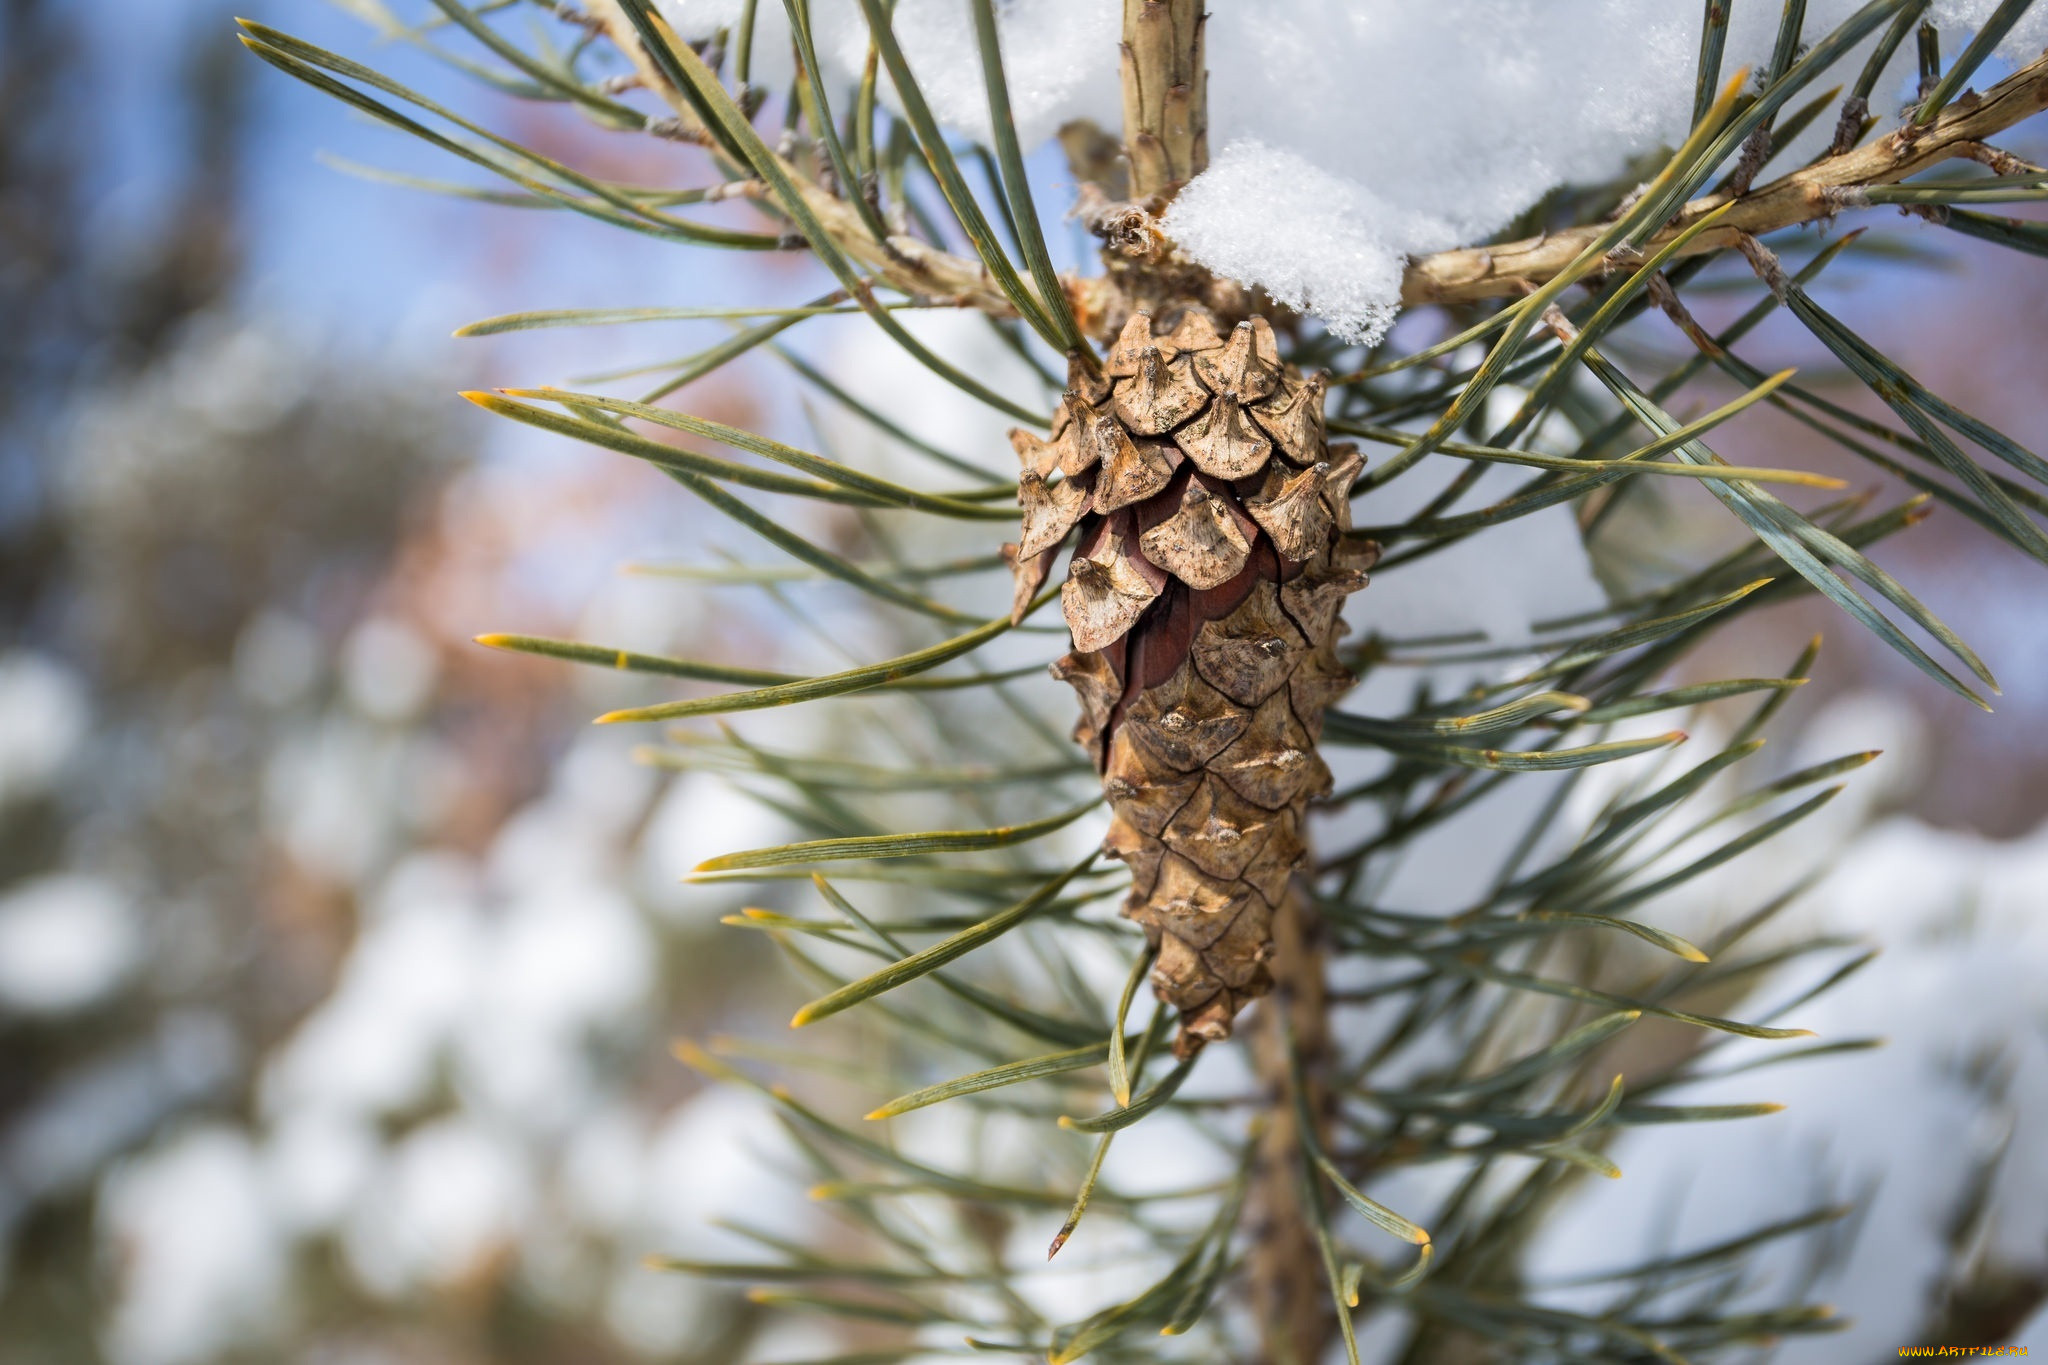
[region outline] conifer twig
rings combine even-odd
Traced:
[[[865,222],[856,202],[830,191],[781,155],[782,167],[809,209],[841,252],[891,287],[910,294],[942,299],[1001,317],[1016,316],[1016,308],[977,261],[939,249],[908,234],[893,233],[878,241]],[[600,24],[615,46],[633,62],[644,87],[658,94],[674,113],[671,121],[688,140],[717,144],[707,136],[694,109],[647,51],[617,0],[596,0],[594,22]]]
[[[1694,199],[1640,249],[1648,256],[1700,219],[1732,203],[1725,217],[1679,250],[1687,256],[1736,247],[1741,237],[1833,218],[1861,204],[1857,189],[1895,183],[1949,159],[1986,160],[1987,140],[2048,107],[2048,53],[1977,96],[1966,92],[1926,126],[1906,125],[1860,148],[1835,155],[1739,195],[1723,191]],[[1206,165],[1207,137],[1200,23],[1187,21],[1182,0],[1127,0],[1125,52],[1126,115],[1139,121],[1125,132],[1132,157],[1133,202],[1173,189]],[[1017,309],[978,262],[899,233],[878,242],[853,203],[785,165],[806,204],[841,251],[893,288],[1007,318]],[[1449,249],[1411,260],[1402,279],[1402,304],[1450,303],[1519,295],[1566,270],[1607,225],[1594,223],[1507,243]],[[1159,300],[1126,298],[1133,285],[1152,285],[1156,269],[1134,276],[1114,269],[1106,277],[1061,277],[1084,328],[1100,339],[1112,338],[1135,307],[1157,307]],[[597,0],[599,18],[615,44],[634,62],[644,84],[670,104],[680,131],[701,134],[693,110],[646,53],[616,0]]]
[[[1710,0],[1694,132],[1651,184],[1589,186],[1577,202],[1622,204],[1591,228],[1412,262],[1409,303],[1529,295],[1459,334],[1332,382],[1333,344],[1177,250],[1159,215],[1207,160],[1202,0],[1123,0],[1123,136],[1069,125],[1080,219],[1103,240],[1102,277],[1055,275],[1012,124],[996,0],[969,4],[993,135],[977,190],[916,80],[885,0],[858,0],[871,38],[865,76],[851,101],[821,77],[807,0],[786,2],[798,72],[778,133],[751,81],[752,0],[731,63],[725,34],[684,43],[649,0],[585,0],[573,17],[617,46],[660,105],[622,106],[551,57],[506,59],[619,127],[704,148],[719,187],[667,191],[592,178],[484,130],[350,60],[252,23],[249,41],[267,61],[519,184],[519,197],[745,250],[810,247],[839,288],[659,369],[665,385],[640,402],[552,387],[471,396],[517,421],[650,462],[792,562],[682,571],[696,581],[766,589],[789,627],[839,645],[829,620],[780,588],[804,578],[963,629],[980,617],[946,599],[952,581],[1008,565],[1011,612],[934,644],[816,677],[527,636],[478,637],[532,654],[740,690],[643,704],[599,719],[651,722],[841,698],[846,744],[790,753],[678,731],[656,763],[735,778],[804,837],[707,861],[718,881],[810,879],[833,913],[821,919],[752,908],[725,921],[765,933],[815,987],[796,1024],[856,1011],[949,1058],[942,1082],[879,1074],[874,1121],[944,1102],[1096,1137],[1082,1185],[994,1179],[979,1143],[937,1165],[696,1050],[684,1061],[763,1095],[861,1238],[860,1255],[755,1233],[770,1261],[665,1263],[695,1275],[753,1281],[756,1302],[929,1331],[972,1325],[969,1349],[1062,1361],[1151,1358],[1133,1334],[1206,1332],[1193,1358],[1358,1364],[1354,1309],[1413,1319],[1401,1360],[1706,1360],[1833,1320],[1812,1304],[1752,1311],[1737,1283],[1747,1250],[1811,1223],[1780,1219],[1744,1238],[1614,1271],[1608,1301],[1567,1310],[1521,1265],[1544,1216],[1581,1173],[1620,1174],[1604,1153],[1621,1124],[1720,1121],[1778,1107],[1645,1103],[1700,1076],[1693,1051],[1630,1049],[1624,1079],[1606,1042],[1645,1016],[1737,1038],[1807,1037],[1775,1022],[1868,958],[1751,1023],[1720,1012],[1788,961],[1842,946],[1826,935],[1746,959],[1728,952],[1798,894],[1785,892],[1701,948],[1637,916],[1646,906],[1821,810],[1866,751],[1725,793],[1813,652],[1780,675],[1663,685],[1703,635],[1762,603],[1815,591],[1959,694],[1977,695],[1904,631],[1910,626],[1995,689],[1971,648],[1861,551],[1943,501],[2047,563],[2048,462],[1928,390],[1816,306],[1802,290],[1856,234],[1843,234],[1789,275],[1756,234],[1887,201],[1929,216],[1963,203],[2039,197],[2039,170],[1987,140],[2048,104],[2048,57],[1983,95],[1956,93],[1976,61],[1926,62],[1925,123],[1853,149],[1886,46],[1866,64],[1840,144],[1820,162],[1754,190],[1743,172],[1688,206],[1746,133],[1750,171],[1765,169],[1769,117],[1888,13],[1895,47],[1928,0],[1869,4],[1791,72],[1805,4],[1790,0],[1761,105],[1737,111],[1738,80],[1717,84],[1728,6]],[[1573,500],[1586,537],[1632,513],[1610,486],[1637,469],[1696,475],[1755,540],[1640,594],[1530,624],[1525,641],[1467,629],[1338,647],[1342,610],[1389,540],[1424,540],[1392,563]],[[786,353],[810,386],[900,445],[977,477],[964,491],[906,483],[655,402],[810,315],[856,309],[935,375],[1015,417],[1016,482],[908,434],[916,405],[875,374],[845,390]],[[1565,773],[1644,756],[1585,819],[1568,778],[1553,789],[1464,908],[1386,904],[1383,864],[1427,832],[1495,816],[1474,808],[1513,773]],[[1091,1205],[1170,1264],[1151,1287],[1072,1324],[1049,1322],[1008,1254],[1011,1207],[1070,1211],[1055,1252]],[[1787,410],[1924,495],[1867,517],[1860,497],[1806,511],[1776,498],[1701,438],[1756,403]],[[1026,331],[1069,360],[1051,417],[981,383],[970,350],[940,355],[904,331],[896,308],[973,307],[1055,388]],[[1113,1134],[1170,1106],[1233,1152],[1229,1184],[1127,1190],[1102,1160]],[[1780,308],[1796,317],[1907,425],[1900,432],[1740,360],[1740,338]],[[1083,761],[976,651],[1056,601],[1074,648],[1051,671],[1075,690]],[[1352,504],[1433,450],[1541,470],[1500,502],[1460,511],[1480,463],[1407,519],[1354,527]],[[1646,760],[1685,734],[1609,739],[1612,722],[1765,692],[1718,753],[1683,771]],[[1768,288],[1746,314],[1709,336],[1678,295],[1714,245],[1742,251]],[[1643,300],[1669,315],[1702,354],[1641,385],[1601,352]],[[1334,710],[1357,665],[1480,670],[1469,689],[1418,688],[1406,712]],[[1008,520],[1015,492],[1018,540],[964,559],[912,552],[898,519]],[[1094,855],[1125,863],[1129,878],[1012,855],[1104,801],[1113,815]],[[1242,1019],[1255,1086],[1177,1097],[1199,1054]],[[513,313],[466,330],[710,318],[743,310],[679,306]],[[752,492],[858,515],[863,550],[814,543]],[[1433,1162],[1463,1174],[1408,1218],[1359,1189]],[[1112,1011],[1066,951],[1087,936],[1137,956]],[[783,231],[735,233],[662,212],[731,197],[758,198]],[[1709,364],[1742,380],[1744,396],[1688,423],[1670,415]],[[429,111],[516,160],[502,165],[352,89],[352,81]],[[878,1212],[879,1201],[931,1195],[959,1202],[958,1236]],[[1337,1213],[1415,1246],[1406,1269],[1347,1247]],[[894,909],[873,920],[802,864],[884,884]],[[2037,252],[2036,223],[1957,211],[1953,227]],[[1638,968],[1585,943],[1620,932],[1684,965]],[[1140,1214],[1156,1201],[1220,1198],[1202,1231]],[[1107,1062],[1114,1109],[1075,1109],[1072,1073]],[[1382,388],[1366,381],[1483,344],[1485,360]],[[1449,439],[1515,385],[1524,398],[1481,445]],[[843,1076],[826,1052],[747,1045],[752,1059]],[[630,419],[793,470],[695,453],[624,425]],[[955,829],[901,818],[943,792],[976,815]],[[998,936],[1030,957],[988,964],[985,985],[951,975]],[[800,939],[881,959],[851,978],[793,945]],[[1979,161],[1992,177],[1896,184],[1945,158]],[[1341,846],[1310,857],[1309,803],[1328,800]],[[927,694],[989,686],[1016,724]],[[1129,1011],[1147,980],[1161,1004],[1127,1056]],[[1402,447],[1366,481],[1362,455],[1332,431]],[[1047,816],[1042,798],[1087,775],[1101,793]],[[1339,791],[1324,749],[1350,748],[1363,779]],[[1606,272],[1617,284],[1574,313],[1564,291]],[[453,22],[502,9],[508,0],[436,0]],[[1826,94],[1776,125],[1787,142],[1834,97]],[[877,83],[901,96],[878,153]],[[1114,895],[1145,945],[1092,906]],[[1028,785],[1040,800],[1014,810],[988,793]],[[1012,751],[1032,735],[1056,748],[1057,764]],[[1145,1073],[1176,1019],[1172,1069]],[[1607,395],[1562,401],[1582,369]],[[1784,1053],[1783,1060],[1864,1046],[1852,1039]],[[907,1289],[976,1285],[951,1303]],[[1555,455],[1515,450],[1540,425]],[[2001,39],[1995,19],[1970,46],[1981,57]],[[1946,426],[2011,472],[1964,454]],[[1099,359],[1083,337],[1116,334]]]
[[[1130,192],[1133,199],[1167,198],[1207,165],[1206,82],[1203,35],[1206,19],[1200,0],[1124,0],[1124,21],[1120,56],[1125,142],[1130,168]]]
[[[1328,1083],[1330,1051],[1329,1002],[1320,919],[1302,887],[1297,885],[1274,918],[1273,995],[1262,1010],[1253,1044],[1254,1063],[1267,1104],[1268,1125],[1261,1135],[1252,1181],[1247,1274],[1267,1360],[1320,1361],[1338,1331],[1321,1254],[1304,1201],[1302,1180],[1308,1136],[1299,1129],[1301,1114],[1326,1130],[1312,1136],[1319,1146],[1327,1143],[1334,1093]],[[1289,1101],[1296,1066],[1303,1092],[1298,1106]]]
[[[1832,218],[1857,204],[1855,191],[1867,186],[1896,183],[1949,158],[1984,159],[1984,141],[2048,107],[2048,54],[2017,70],[1983,95],[1956,100],[1930,125],[1903,127],[1867,145],[1821,161],[1742,194],[1715,193],[1693,200],[1640,249],[1649,255],[1703,217],[1733,202],[1725,218],[1680,249],[1683,256],[1737,247],[1742,237]],[[1403,277],[1403,304],[1444,303],[1517,295],[1567,269],[1603,229],[1599,223],[1508,243],[1446,250],[1412,261]]]

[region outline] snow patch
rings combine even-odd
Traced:
[[[70,1013],[104,998],[130,972],[141,951],[141,931],[129,899],[103,878],[63,872],[21,884],[0,900],[0,1009],[36,1014]]]
[[[1418,214],[1400,230],[1392,226],[1402,216],[1361,184],[1327,172],[1295,152],[1248,137],[1228,145],[1170,206],[1163,225],[1184,251],[1221,275],[1258,285],[1285,307],[1322,317],[1334,333],[1353,343],[1372,344],[1390,328],[1398,307],[1403,253],[1419,240],[1454,242],[1456,230],[1447,222],[1424,223]]]
[[[997,6],[998,29],[1013,120],[1020,140],[1027,148],[1044,140],[1072,118],[1114,119],[1119,106],[1114,65],[1121,32],[1121,7],[1096,0],[1010,0]],[[960,0],[898,0],[893,13],[894,32],[936,118],[986,145],[992,139],[986,88],[969,6]],[[857,73],[865,60],[868,40],[865,27],[853,22],[835,48],[846,71]],[[847,3],[844,11],[857,14],[857,6]]]
[[[1286,7],[1222,6],[1210,19],[1211,138],[1223,151],[1170,209],[1166,229],[1202,264],[1320,315],[1346,340],[1377,342],[1399,305],[1400,267],[1411,256],[1492,237],[1556,186],[1606,180],[1640,157],[1683,140],[1692,110],[1700,16],[1696,0],[1549,0],[1442,0],[1430,5],[1358,4],[1348,0],[1299,0]],[[1735,6],[1724,56],[1724,77],[1767,64],[1781,10],[1776,4]],[[1947,0],[1935,6],[1946,52],[1956,53],[1994,7],[1994,0]],[[2048,13],[2024,18],[1998,49],[2008,62],[2032,57],[2048,39]],[[1853,0],[1816,0],[1807,8],[1806,38],[1827,34],[1862,7]],[[1792,149],[1788,164],[1832,134],[1832,118],[1821,118]],[[1878,85],[1873,106],[1882,118],[1904,91],[1892,79]],[[1848,54],[1836,69],[1853,75],[1876,42],[1875,33]],[[1890,69],[1896,77],[1913,65],[1906,43]]]
[[[1637,158],[1683,140],[1692,110],[1700,19],[1698,0],[1442,0],[1427,5],[1349,0],[1298,0],[1288,5],[1218,6],[1207,22],[1211,144],[1222,150],[1171,207],[1166,228],[1198,262],[1323,317],[1345,340],[1377,342],[1399,305],[1398,279],[1407,257],[1491,237],[1556,186],[1609,179]],[[1027,150],[1073,119],[1092,119],[1113,131],[1119,124],[1118,7],[1089,0],[1013,0],[998,12],[1016,124]],[[990,137],[986,96],[968,8],[954,0],[899,0],[894,27],[937,118],[980,142]],[[1735,5],[1724,56],[1725,76],[1767,64],[1781,11],[1778,5]],[[819,9],[820,49],[842,79],[857,78],[868,44],[856,6]],[[1941,0],[1932,8],[1947,53],[1959,53],[1997,0]],[[2048,11],[2036,7],[1998,46],[2002,61],[2023,62],[2048,45]],[[1872,101],[1880,118],[1896,111],[1914,58],[1905,43]],[[1812,0],[1804,29],[1810,43],[1863,7],[1855,0]],[[689,17],[707,35],[731,6],[723,0],[664,0],[667,13]],[[1832,134],[1832,118],[1820,118],[1791,150],[1788,164]],[[1876,42],[1875,32],[1845,56],[1836,70],[1853,75]]]
[[[1815,932],[1867,939],[1888,951],[1778,1023],[1812,1029],[1823,1044],[1879,1036],[1885,1046],[1695,1085],[1672,1097],[1674,1103],[1788,1101],[1785,1113],[1739,1123],[1678,1125],[1627,1132],[1610,1153],[1628,1179],[1586,1184],[1531,1247],[1529,1262],[1554,1279],[1713,1242],[1762,1221],[1761,1209],[1783,1214],[1868,1197],[1854,1242],[1811,1291],[1851,1320],[1845,1333],[1786,1344],[1781,1359],[1793,1362],[1872,1358],[1914,1335],[1955,1262],[1945,1235],[1979,1163],[1992,1164],[1988,1223],[1974,1242],[1990,1266],[2036,1273],[2043,1262],[2039,1231],[2048,1201],[2048,1170],[2035,1156],[2048,1141],[2048,1030],[2038,984],[2048,965],[2048,924],[2038,912],[2039,889],[2048,878],[2048,830],[2003,843],[1895,817],[1868,827],[1775,933],[1774,943]],[[1889,730],[1887,752],[1905,759],[1894,779],[1908,782],[1922,739],[1895,705],[1871,697],[1834,703],[1806,729],[1795,762],[1828,757]],[[1711,879],[1718,908],[1759,904],[1788,883],[1790,851],[1744,858]],[[1730,1068],[1797,1044],[1736,1041],[1715,1062]],[[1786,999],[1824,967],[1766,987],[1761,1000]],[[1883,804],[1883,783],[1858,781],[1843,794],[1854,802]],[[1760,1269],[1791,1276],[1794,1262],[1781,1251],[1766,1256]]]
[[[90,709],[81,683],[72,671],[43,654],[19,649],[0,656],[0,807],[45,790],[68,762],[84,736]]]
[[[356,627],[344,644],[341,661],[345,691],[357,709],[371,719],[395,724],[416,718],[430,697],[439,665],[432,645],[408,624],[389,618],[373,618]]]
[[[267,1208],[256,1157],[244,1135],[224,1127],[207,1127],[176,1137],[113,1173],[102,1195],[102,1218],[118,1260],[119,1298],[106,1348],[117,1365],[179,1365],[208,1359],[269,1327],[286,1265],[279,1237]]]
[[[450,1285],[480,1268],[490,1258],[509,1250],[526,1224],[535,1182],[524,1153],[510,1136],[461,1116],[431,1122],[409,1135],[394,1150],[383,1179],[357,1207],[343,1237],[350,1268],[370,1291],[393,1299],[423,1285]]]
[[[321,648],[318,634],[306,623],[276,607],[266,607],[257,613],[237,636],[231,665],[238,690],[249,699],[270,707],[285,707],[305,697],[318,679],[321,662]]]

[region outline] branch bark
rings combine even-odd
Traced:
[[[1201,0],[1123,0],[1124,24],[1120,55],[1125,143],[1130,166],[1130,194],[1137,201],[1165,200],[1206,167],[1208,159],[1205,62],[1203,36],[1205,21]]]
[[[1291,1094],[1289,1036],[1304,1085],[1303,1105],[1320,1130],[1317,1140],[1327,1147],[1331,1114],[1329,1007],[1321,920],[1298,883],[1274,917],[1273,994],[1260,1005],[1252,1057],[1267,1107],[1251,1188],[1247,1272],[1265,1360],[1277,1365],[1317,1365],[1338,1334],[1331,1290],[1303,1196],[1305,1151]]]
[[[879,282],[906,294],[951,302],[1001,317],[1015,316],[1015,309],[978,260],[949,253],[908,235],[896,234],[878,243],[852,202],[820,185],[785,157],[778,160],[837,248]],[[644,50],[634,27],[615,0],[592,0],[590,9],[612,43],[632,61],[643,87],[657,94],[684,128],[701,134],[704,130],[693,109]],[[752,176],[750,167],[729,165],[731,175]],[[772,208],[773,197],[764,197],[761,201]],[[710,143],[708,137],[690,139]]]

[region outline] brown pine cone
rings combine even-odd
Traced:
[[[1075,735],[1097,762],[1115,814],[1104,850],[1130,864],[1134,882],[1123,909],[1160,951],[1152,978],[1158,996],[1181,1011],[1180,1057],[1229,1034],[1238,1010],[1270,989],[1271,920],[1304,856],[1304,806],[1329,790],[1330,774],[1316,751],[1325,708],[1355,681],[1334,655],[1342,598],[1361,587],[1377,547],[1345,543],[1351,486],[1363,464],[1354,447],[1326,444],[1322,412],[1326,382],[1282,363],[1270,325],[1256,316],[1222,338],[1205,311],[1189,308],[1165,334],[1142,312],[1128,322],[1098,376],[1075,364],[1047,441],[1016,429],[1023,525],[1019,545],[1004,547],[1015,572],[1018,615],[1046,582],[1061,546],[1079,534],[1060,599],[1076,647],[1053,670],[1077,689],[1083,713]]]

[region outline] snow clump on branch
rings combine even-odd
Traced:
[[[1557,186],[1608,180],[1638,159],[1684,140],[1694,100],[1701,6],[1693,0],[1441,0],[1429,5],[1349,0],[1297,0],[1287,5],[1218,5],[1206,29],[1214,161],[1170,206],[1164,228],[1195,261],[1321,318],[1342,339],[1369,345],[1383,336],[1399,308],[1402,265],[1415,255],[1488,240]],[[1016,126],[1028,150],[1075,118],[1118,126],[1117,7],[1097,0],[1010,0],[997,8]],[[937,119],[975,140],[989,138],[989,107],[968,7],[957,0],[898,0],[893,27]],[[1733,7],[1722,78],[1768,66],[1781,7],[1755,4]],[[813,7],[821,59],[857,81],[869,41],[855,3]],[[773,90],[788,86],[787,29],[778,5],[758,7],[755,82]],[[737,0],[658,0],[685,37],[707,37],[739,20]],[[1997,0],[1938,0],[1931,9],[1947,53],[1958,54]],[[1999,44],[1999,58],[2024,62],[2048,45],[2048,6],[2035,6]],[[1882,119],[1906,102],[1915,59],[1906,42],[1877,86],[1872,108]],[[1829,33],[1863,6],[1859,0],[1812,0],[1804,24],[1808,41]],[[1832,132],[1833,118],[1818,118],[1792,146],[1787,166],[1817,154]],[[1840,80],[1852,80],[1878,39],[1875,31],[1835,66]]]

